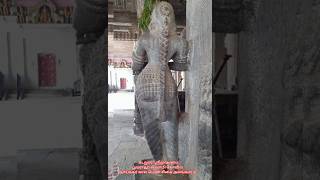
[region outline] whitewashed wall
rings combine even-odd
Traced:
[[[35,89],[39,88],[38,83],[38,58],[37,60],[38,53],[54,53],[56,57],[57,83],[56,87],[52,87],[52,89],[59,89],[72,88],[74,82],[77,78],[76,41],[75,32],[72,27],[72,25],[60,24],[51,25],[39,24],[20,25],[15,22],[16,21],[15,17],[2,17],[0,20],[0,48],[1,46],[0,55],[1,58],[0,63],[0,70],[8,77],[12,76],[13,80],[10,84],[12,88],[15,83],[16,72],[23,75],[27,78],[26,84],[27,88]],[[11,73],[9,73],[9,60],[11,60]],[[9,44],[8,41],[8,35],[9,37]]]
[[[108,84],[110,85],[117,86],[120,90],[120,80],[121,78],[125,78],[127,80],[126,85],[126,89],[124,90],[130,90],[134,88],[134,79],[132,70],[129,68],[114,68],[111,66],[109,66],[108,69]]]
[[[1,101],[0,106],[0,118],[1,122],[0,129],[0,142],[3,142],[0,149],[0,156],[15,156],[18,149],[68,148],[73,147],[79,148],[82,146],[81,131],[81,104],[80,99],[68,98],[45,98],[41,99],[28,99],[21,101],[9,100],[11,101]],[[16,73],[25,74],[25,68],[29,82],[28,86],[35,89],[38,89],[38,75],[37,54],[42,52],[55,53],[57,57],[57,84],[56,89],[71,88],[76,77],[77,72],[75,34],[71,25],[19,25],[15,23],[15,17],[0,17],[0,70],[8,77],[8,61],[11,56],[12,71],[11,74],[12,80],[11,87],[15,86]],[[25,38],[26,50],[24,53],[23,40]],[[10,37],[9,48],[7,43],[8,33]],[[7,53],[10,48],[10,54]],[[26,61],[26,69],[24,66]]]

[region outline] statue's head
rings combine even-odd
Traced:
[[[163,1],[156,3],[151,16],[151,21],[149,25],[149,31],[152,33],[159,34],[166,25],[168,26],[168,31],[169,35],[173,35],[176,34],[176,30],[175,17],[174,11],[172,6],[170,3]]]

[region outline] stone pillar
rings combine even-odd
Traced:
[[[7,78],[9,72],[9,68],[8,68],[9,66],[7,45],[7,32],[1,31],[0,34],[0,39],[1,39],[0,43],[1,47],[2,47],[4,48],[0,48],[0,54],[2,58],[2,60],[0,62],[0,70],[4,75]]]
[[[23,47],[23,72],[24,80],[23,78],[24,83],[24,87],[27,89],[30,89],[31,88],[29,73],[28,64],[29,60],[27,56],[27,42],[26,38],[24,38],[22,39]]]
[[[282,14],[283,18],[282,25],[284,29],[284,36],[283,40],[286,46],[285,56],[283,63],[282,76],[282,83],[285,105],[284,105],[282,126],[281,133],[281,157],[282,159],[280,177],[281,180],[298,178],[306,180],[320,179],[320,162],[319,164],[320,146],[320,117],[319,113],[320,103],[320,53],[319,49],[320,35],[317,31],[320,27],[320,22],[317,20],[320,15],[320,2],[309,0],[304,1],[292,0],[294,1],[285,0],[283,7]]]
[[[320,101],[319,68],[319,44],[320,36],[317,30],[320,26],[320,22],[317,20],[320,14],[319,4],[311,0],[302,1],[296,0],[272,1],[254,1],[246,0],[244,4],[244,14],[246,19],[244,31],[240,33],[239,88],[239,155],[246,163],[247,171],[241,171],[246,173],[246,180],[261,180],[318,179],[320,170],[317,158],[320,152],[318,148],[320,143],[314,139],[319,139],[319,114],[314,110],[319,108]]]
[[[107,34],[106,30],[107,22],[107,1],[101,0],[76,0],[77,8],[75,9],[73,25],[77,32],[77,44],[81,44],[79,51],[79,64],[81,69],[81,73],[83,85],[82,89],[83,97],[83,106],[82,113],[83,117],[82,121],[83,125],[82,133],[83,139],[83,149],[80,163],[81,167],[80,177],[84,180],[88,180],[107,179],[107,159],[108,131],[107,88],[107,71],[107,62],[105,61],[107,56],[106,38]]]
[[[182,120],[179,125],[179,158],[186,169],[196,170],[198,172],[190,178],[206,180],[212,178],[211,165],[212,167],[212,150],[211,139],[207,137],[212,137],[212,122],[211,118],[212,114],[212,35],[212,16],[208,15],[212,13],[212,0],[205,0],[200,2],[196,0],[187,1],[186,31],[190,49],[189,60],[190,65],[188,70],[185,75],[186,85],[186,109],[187,117]]]
[[[107,104],[107,64],[105,60],[106,54],[106,48],[104,42],[106,37],[101,36],[97,42],[81,45],[79,58],[83,80],[83,102],[82,113],[83,117],[82,121],[83,125],[82,133],[83,141],[83,146],[81,160],[81,175],[83,175],[85,180],[93,180],[107,178],[107,145],[108,141],[107,134],[108,130],[107,128],[108,124],[107,117],[108,119]]]
[[[238,72],[239,76],[238,131],[238,159],[241,164],[236,167],[240,167],[233,179],[244,180],[260,180],[319,179],[319,143],[316,139],[319,139],[320,126],[319,115],[316,111],[320,106],[320,87],[319,83],[320,78],[319,45],[320,36],[317,30],[320,26],[318,19],[320,14],[320,3],[310,0],[303,1],[295,0],[286,0],[280,1],[274,0],[266,1],[242,0],[242,10],[241,31],[239,35],[239,55]],[[234,15],[226,13],[220,13],[224,18],[214,18],[215,32],[229,33],[235,30],[234,25],[225,22],[234,21]],[[223,0],[215,0],[215,4],[218,9],[217,13],[222,12],[227,12],[228,8]]]
[[[136,96],[135,98],[135,102],[134,119],[134,133],[137,135],[143,135],[144,131],[142,123],[142,121],[139,109],[137,103]],[[137,18],[140,18],[143,10],[144,4],[144,0],[136,0],[136,4]],[[136,81],[137,75],[135,75],[134,78],[134,84]],[[134,45],[135,47],[135,44]]]
[[[10,89],[14,89],[16,84],[15,81],[16,79],[14,73],[14,62],[12,57],[13,53],[12,47],[12,32],[7,32],[7,49],[8,65],[8,73],[6,78],[7,80],[7,87]]]
[[[238,157],[246,162],[245,166],[247,170],[242,170],[240,174],[244,173],[245,180],[278,180],[280,167],[280,132],[282,113],[282,97],[283,93],[281,84],[282,68],[282,63],[285,58],[284,54],[283,33],[283,20],[274,20],[282,16],[282,10],[283,4],[273,0],[271,1],[245,1],[245,7],[244,11],[246,20],[245,29],[240,33],[239,54],[239,87],[238,120],[238,131],[239,135],[238,144]]]

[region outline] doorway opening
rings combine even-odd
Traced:
[[[38,56],[38,64],[39,82],[39,87],[55,87],[56,85],[56,58],[55,54],[51,53],[39,53]]]
[[[215,108],[217,117],[217,121],[220,141],[220,145],[222,158],[227,159],[233,159],[237,158],[238,131],[238,91],[237,93],[238,85],[238,74],[237,70],[238,56],[238,34],[215,33],[215,58],[215,72],[217,72],[222,68],[220,75],[215,85]],[[232,57],[227,61],[225,57],[226,55],[230,55]]]
[[[126,88],[127,84],[126,86],[127,79],[125,78],[120,78],[120,89],[126,89]]]

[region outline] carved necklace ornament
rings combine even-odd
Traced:
[[[135,93],[147,141],[150,149],[155,160],[178,160],[178,129],[177,114],[178,110],[177,95],[177,86],[171,74],[171,70],[168,65],[168,61],[172,58],[176,65],[186,66],[187,62],[187,41],[176,34],[176,28],[173,7],[168,3],[163,1],[156,4],[151,16],[151,21],[149,27],[149,32],[145,32],[138,40],[133,53],[133,63],[132,68],[135,74],[138,75],[136,82],[136,89]],[[174,69],[172,70],[186,70],[186,68]]]

